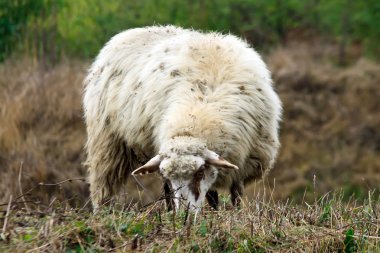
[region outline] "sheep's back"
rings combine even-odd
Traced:
[[[199,123],[199,134],[206,139],[210,148],[229,154],[236,153],[232,159],[242,164],[256,156],[262,156],[270,168],[273,163],[279,144],[277,135],[279,118],[281,113],[281,104],[272,87],[270,74],[259,55],[244,42],[233,35],[205,34],[173,27],[149,27],[130,30],[117,35],[104,47],[94,63],[86,80],[85,108],[88,121],[112,122],[111,126],[114,131],[128,140],[130,145],[149,150],[158,149],[160,144],[194,122],[192,111],[198,111],[203,114],[205,119],[211,115],[216,119],[208,124]]]

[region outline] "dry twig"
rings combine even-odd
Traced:
[[[4,223],[1,235],[1,237],[5,242],[7,239],[6,232],[7,224],[11,209],[12,199],[13,196],[11,194],[9,201],[7,209]]]
[[[23,163],[23,161],[22,161],[20,166],[19,173],[18,181],[19,183],[19,188],[21,196],[21,198],[24,204],[27,211],[30,212],[31,212],[31,210],[27,204],[27,201],[25,199],[25,195],[23,193],[22,185],[21,181],[22,177]]]

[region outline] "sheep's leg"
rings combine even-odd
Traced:
[[[210,206],[216,210],[217,210],[218,206],[218,192],[215,190],[209,190],[206,195],[206,198]]]
[[[133,150],[129,148],[124,140],[113,134],[106,131],[102,131],[98,133],[90,135],[87,145],[87,149],[88,155],[86,163],[88,167],[91,198],[94,208],[97,208],[102,205],[108,205],[113,196],[119,193],[120,189],[124,186],[130,173],[130,170],[137,167],[137,159]]]
[[[231,197],[231,201],[234,206],[240,206],[241,198],[243,194],[243,187],[242,183],[237,182],[233,182],[230,189]]]
[[[111,200],[112,194],[112,190],[101,176],[97,175],[96,171],[90,170],[89,177],[90,188],[91,198],[92,203],[95,210],[99,208],[100,206],[109,204]]]
[[[172,190],[168,181],[165,181],[164,184],[164,195],[167,206],[167,210],[169,211],[173,210],[174,204],[173,199],[173,195]]]

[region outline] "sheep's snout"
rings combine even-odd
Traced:
[[[207,192],[211,188],[215,181],[217,177],[218,171],[213,167],[206,166],[201,166],[191,177],[186,179],[182,178],[169,178],[173,190],[174,196],[174,201],[176,209],[185,208],[189,207],[190,210],[195,211],[199,209],[204,203]]]

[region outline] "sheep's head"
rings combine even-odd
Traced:
[[[189,137],[176,137],[164,144],[161,148],[159,154],[154,157],[144,165],[132,172],[132,175],[147,174],[159,171],[162,176],[170,182],[174,193],[174,201],[177,209],[183,203],[190,206],[192,210],[199,208],[203,203],[207,192],[213,185],[217,178],[218,170],[223,168],[232,169],[238,169],[238,167],[225,160],[217,154],[207,148],[206,144],[198,139]]]

